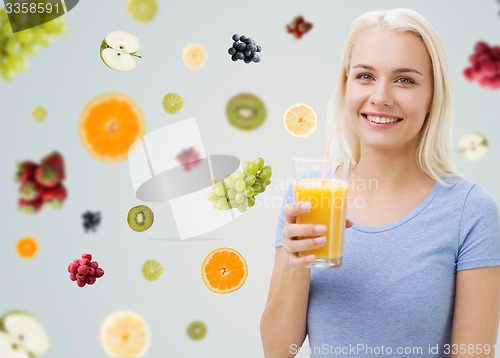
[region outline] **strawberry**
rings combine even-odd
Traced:
[[[49,188],[42,192],[41,197],[44,203],[48,204],[55,208],[60,208],[65,201],[67,197],[67,191],[63,184],[59,183],[56,187]]]
[[[21,184],[22,185],[26,183],[26,181],[33,179],[34,173],[38,166],[38,164],[34,162],[30,161],[22,161],[24,162],[19,162],[17,168],[15,177],[15,181]]]
[[[293,34],[293,35],[296,39],[300,39],[302,36],[303,35],[301,31],[297,28],[296,28],[292,34]]]
[[[41,196],[42,190],[41,186],[36,182],[32,180],[28,180],[23,184],[22,184],[19,190],[19,197],[28,201],[32,201],[37,199]]]
[[[53,166],[46,164],[42,164],[36,169],[35,174],[35,179],[38,183],[44,187],[49,188],[55,187],[60,183],[62,179],[60,171]]]
[[[59,173],[61,180],[65,180],[65,170],[64,159],[60,153],[56,151],[53,152],[42,159],[41,164],[51,166],[56,169]]]
[[[294,18],[293,22],[297,25],[299,25],[305,21],[303,17],[304,16],[298,16]]]
[[[41,208],[43,203],[41,198],[39,198],[35,200],[29,201],[21,198],[18,202],[18,207],[20,212],[27,214],[34,214],[40,211]]]

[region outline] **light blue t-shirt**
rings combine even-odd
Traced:
[[[453,313],[456,271],[489,266],[500,266],[500,221],[498,208],[493,198],[480,186],[462,178],[445,179],[449,183],[457,183],[451,188],[445,188],[437,182],[423,202],[412,212],[396,222],[384,226],[370,227],[354,223],[353,228],[346,229],[342,267],[332,269],[312,269],[307,320],[307,332],[309,340],[311,357],[380,357],[384,356],[411,357],[449,357]],[[276,246],[283,246],[284,217],[281,210],[276,236]],[[293,201],[293,194],[290,189],[285,198],[285,204]],[[298,347],[291,348],[292,353],[300,352]]]

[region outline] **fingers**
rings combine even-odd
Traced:
[[[311,265],[314,261],[316,256],[312,255],[311,255],[303,257],[299,257],[295,255],[289,255],[289,260],[290,264],[294,267],[301,268],[306,268],[304,267]]]
[[[285,225],[283,232],[283,236],[286,238],[307,237],[314,237],[319,236],[325,233],[327,229],[326,225],[303,224],[290,223]]]
[[[285,206],[283,210],[286,224],[287,223],[295,223],[296,221],[296,216],[310,211],[311,206],[311,202],[295,202]]]
[[[326,236],[319,236],[321,237],[302,239],[291,239],[285,240],[283,246],[286,251],[291,254],[296,254],[300,252],[312,250],[322,247],[326,242]]]

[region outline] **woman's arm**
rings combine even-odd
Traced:
[[[261,319],[261,336],[264,349],[264,354],[266,358],[278,358],[295,357],[299,347],[301,347],[306,335],[306,322],[308,302],[310,278],[310,270],[290,265],[288,255],[282,247],[276,248],[275,262],[266,307]]]
[[[456,291],[453,323],[452,327],[451,358],[494,358],[500,319],[500,267],[495,266],[458,271],[456,275]]]

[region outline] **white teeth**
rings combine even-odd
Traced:
[[[394,118],[380,117],[367,115],[367,119],[374,123],[382,124],[387,123],[393,123],[399,120],[397,119],[399,118]]]

